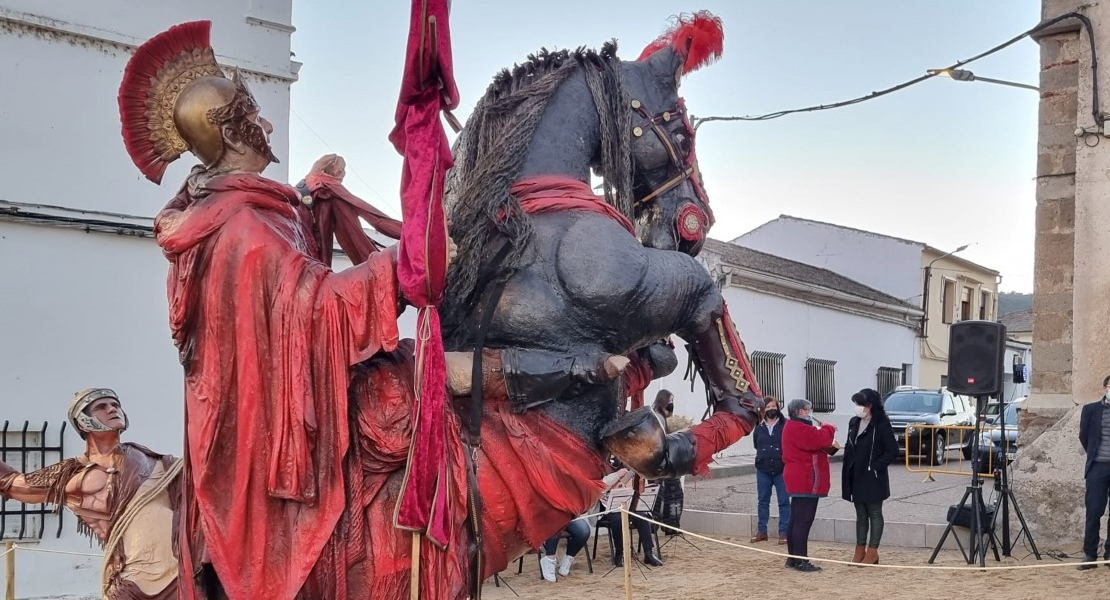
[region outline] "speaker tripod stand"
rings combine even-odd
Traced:
[[[1006,450],[1005,406],[1000,406],[999,417],[1000,446],[1002,450],[995,473],[995,488],[1000,494],[998,505],[987,523],[985,517],[987,511],[982,492],[983,485],[980,467],[983,458],[980,443],[987,396],[977,396],[977,418],[972,441],[972,480],[956,508],[951,514],[946,528],[928,562],[932,564],[960,516],[962,510],[970,504],[971,534],[966,552],[958,536],[954,537],[968,565],[978,561],[980,567],[984,567],[988,548],[992,550],[996,561],[1000,561],[999,547],[1003,556],[1009,557],[1018,540],[1024,535],[1038,561],[1041,557],[1024,517],[1008,484],[1008,471]],[[1016,539],[1011,544],[1009,510],[1011,505],[1022,526]],[[995,531],[999,514],[1002,514],[1003,539],[1000,543]]]
[[[991,529],[994,531],[1000,512],[1002,516],[1002,555],[1010,557],[1013,549],[1023,537],[1028,541],[1031,550],[1037,560],[1041,560],[1041,556],[1020,508],[1009,484],[1009,459],[1007,455],[1009,447],[1006,425],[1006,407],[1000,404],[998,422],[1000,434],[1000,455],[995,467],[995,488],[999,493],[999,499],[998,506],[991,520]],[[1009,514],[1011,505],[1021,525],[1017,535],[1011,543],[1010,535],[1010,518]],[[1016,423],[1013,424],[1016,432]]]
[[[986,507],[982,493],[982,479],[978,466],[981,459],[979,444],[979,440],[985,415],[985,396],[979,396],[977,400],[976,421],[972,441],[972,479],[956,508],[949,517],[947,526],[927,563],[932,565],[955,525],[965,507],[969,507],[971,512],[971,533],[966,551],[958,536],[953,536],[968,565],[978,561],[980,566],[984,568],[988,547],[993,550],[996,560],[1000,560],[998,549],[999,545],[992,526],[988,528],[985,519]]]

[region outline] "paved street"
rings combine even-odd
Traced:
[[[959,502],[971,476],[940,474],[933,475],[934,481],[925,481],[926,473],[907,471],[904,465],[891,466],[890,473],[892,497],[884,504],[884,515],[887,521],[915,523],[946,523],[948,507]],[[752,472],[728,477],[709,479],[686,478],[684,508],[701,510],[755,514],[757,508],[756,475]],[[818,515],[825,518],[855,519],[854,505],[840,498],[840,463],[835,461],[832,465],[832,488],[829,497],[820,501]],[[993,488],[992,480],[985,480],[984,491],[985,498],[989,503]],[[778,510],[772,506],[772,514]],[[777,500],[772,496],[773,506]]]

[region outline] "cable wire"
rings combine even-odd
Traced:
[[[1096,124],[1101,128],[1105,120],[1100,110],[1097,64],[1097,56],[1095,48],[1093,27],[1088,17],[1075,11],[1042,22],[1031,29],[975,56],[959,61],[947,68],[937,70],[885,89],[873,92],[864,96],[838,102],[795,109],[784,110],[753,116],[711,116],[693,119],[695,123],[695,130],[703,123],[714,121],[764,121],[780,118],[791,114],[829,110],[866,102],[907,88],[937,76],[942,72],[950,71],[1000,51],[1021,40],[1048,28],[1062,21],[1074,18],[1080,21],[1087,32],[1090,44],[1092,77],[1092,115]]]

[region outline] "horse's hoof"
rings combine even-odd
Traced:
[[[602,432],[603,441],[611,453],[626,466],[644,477],[655,477],[654,473],[665,458],[667,439],[666,431],[655,413],[648,407],[644,407],[625,414]]]

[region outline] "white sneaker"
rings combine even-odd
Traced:
[[[558,574],[565,577],[569,575],[570,569],[576,557],[572,556],[564,555],[559,562],[558,567]]]
[[[541,572],[544,579],[551,582],[556,582],[556,561],[554,557],[548,556],[542,556],[539,561]]]

